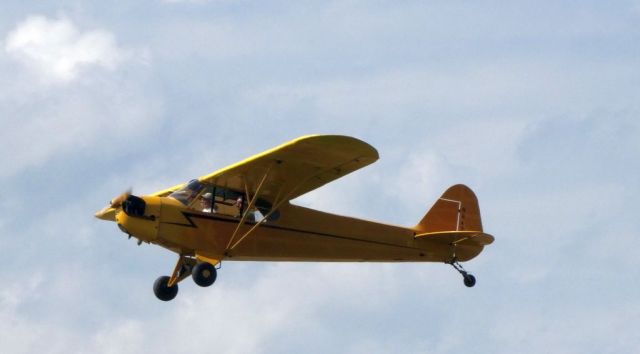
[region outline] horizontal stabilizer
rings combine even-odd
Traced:
[[[417,239],[429,240],[445,244],[454,245],[475,245],[482,246],[490,244],[494,241],[494,237],[488,234],[478,231],[445,231],[443,232],[437,232],[423,233],[415,235],[416,240]]]

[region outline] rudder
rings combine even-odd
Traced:
[[[477,197],[470,188],[462,184],[458,184],[447,189],[431,208],[419,223],[413,228],[419,233],[430,233],[448,231],[483,231]]]

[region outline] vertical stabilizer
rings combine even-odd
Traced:
[[[419,233],[427,233],[449,231],[483,231],[477,198],[471,189],[464,185],[459,184],[451,187],[445,191],[423,218],[414,228]]]

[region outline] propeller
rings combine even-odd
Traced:
[[[131,187],[124,192],[119,195],[110,201],[108,206],[97,212],[95,215],[96,218],[104,220],[115,221],[116,209],[120,208],[125,200],[130,196],[132,192]]]
[[[132,188],[129,188],[124,192],[119,195],[110,201],[110,204],[111,208],[117,208],[121,207],[122,203],[132,194]]]

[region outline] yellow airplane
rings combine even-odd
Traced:
[[[216,279],[218,266],[223,260],[270,261],[326,261],[347,262],[362,261],[385,262],[443,262],[451,265],[461,274],[467,287],[475,286],[476,279],[459,264],[475,257],[495,238],[483,232],[477,198],[469,188],[463,185],[455,185],[446,190],[420,222],[414,227],[400,227],[327,213],[291,204],[291,200],[376,161],[379,155],[371,145],[352,137],[332,135],[304,136],[197,179],[142,197],[126,192],[111,201],[110,205],[95,214],[96,218],[116,222],[121,231],[138,239],[138,245],[144,242],[158,245],[176,253],[178,259],[171,276],[161,276],[155,281],[153,289],[157,299],[171,301],[178,293],[178,283],[190,275],[198,286],[210,286]]]

